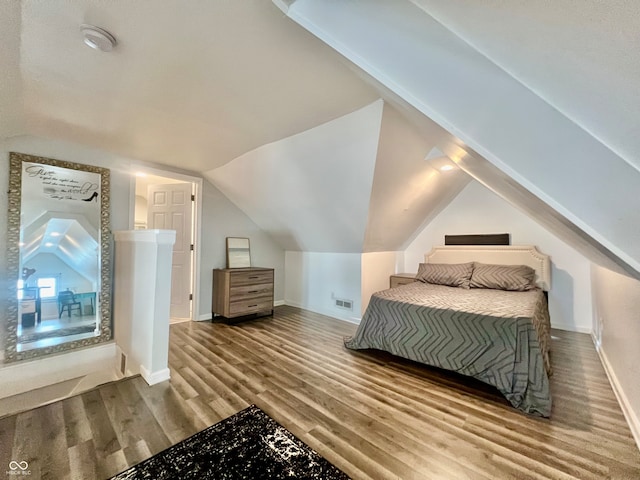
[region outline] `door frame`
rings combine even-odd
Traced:
[[[138,173],[153,175],[191,183],[195,186],[194,201],[195,214],[193,219],[194,245],[192,276],[193,294],[191,316],[192,321],[201,321],[199,311],[201,292],[200,278],[201,238],[202,208],[202,201],[203,179],[200,177],[179,173],[169,170],[165,170],[140,164],[132,164],[132,171],[130,183],[129,222],[129,229],[133,231],[135,220],[135,195],[136,177]]]

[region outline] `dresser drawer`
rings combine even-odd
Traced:
[[[271,311],[273,308],[273,302],[270,296],[266,298],[262,298],[245,300],[231,302],[229,306],[229,312],[230,316],[239,315],[244,315],[264,311]]]
[[[232,272],[230,279],[230,286],[232,287],[236,286],[261,284],[268,283],[273,283],[273,271],[257,271],[250,272],[241,271],[237,272]]]
[[[250,267],[242,269],[213,269],[213,284],[212,313],[214,317],[218,315],[223,317],[237,319],[243,317],[269,315],[273,313],[274,293],[274,269]]]
[[[268,283],[264,284],[246,285],[235,286],[230,288],[230,299],[232,302],[244,299],[250,300],[249,299],[261,297],[271,297],[273,294],[273,283]]]

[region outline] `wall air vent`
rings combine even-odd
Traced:
[[[127,358],[125,354],[121,352],[120,365],[120,372],[124,375],[126,371],[126,362]]]
[[[335,299],[335,305],[340,308],[351,310],[352,310],[353,306],[353,301],[351,300],[339,299]]]

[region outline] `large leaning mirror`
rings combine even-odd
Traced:
[[[110,303],[110,226],[109,205],[110,177],[108,169],[17,153],[10,153],[8,229],[8,260],[9,290],[5,361],[11,362],[74,349],[108,341],[112,337]]]

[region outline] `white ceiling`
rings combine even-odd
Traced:
[[[23,236],[24,247],[21,260],[22,264],[28,266],[39,254],[51,254],[56,256],[70,268],[93,283],[98,282],[99,246],[97,241],[98,233],[86,220],[83,216],[76,216],[70,215],[66,218],[56,218],[45,214],[24,229]]]
[[[9,112],[24,112],[26,123],[22,132],[15,130],[23,124],[12,119],[0,123],[0,137],[28,133],[64,139],[147,161],[176,165],[195,171],[211,169],[261,145],[289,136],[350,112],[376,99],[375,93],[338,60],[340,56],[286,18],[272,3],[265,0],[228,1],[224,0],[165,0],[150,2],[80,0],[66,1],[10,0],[1,4],[0,28],[3,44],[1,61],[2,83],[11,87],[0,94],[0,107]],[[97,52],[83,45],[79,25],[88,22],[109,30],[119,42],[112,53]]]
[[[444,207],[471,181],[471,177],[461,170],[435,146],[447,144],[451,135],[432,121],[426,122],[421,129],[416,128],[394,107],[385,102],[375,165],[375,170],[368,211],[368,220],[363,248],[364,252],[405,250],[409,244],[428,222],[437,216]],[[440,170],[445,165],[452,170]]]
[[[0,139],[24,133],[24,127],[22,119],[23,111],[21,97],[20,52],[20,26],[21,10],[19,1],[0,1],[0,8]]]
[[[629,159],[620,156],[600,140],[601,135],[582,126],[510,74],[507,67],[502,68],[432,16],[422,1],[419,7],[410,1],[383,0],[327,3],[321,0],[296,0],[285,10],[290,18],[306,28],[342,54],[404,102],[435,121],[458,138],[458,144],[439,146],[475,178],[493,178],[486,182],[487,186],[509,200],[518,199],[519,207],[544,224],[548,217],[560,217],[554,225],[580,233],[582,243],[598,250],[591,258],[618,257],[624,265],[625,270],[640,277],[640,245],[637,241],[640,222],[640,198],[635,193],[640,186],[640,172]],[[569,23],[564,16],[558,16],[558,36],[543,40],[547,43],[546,55],[553,57],[557,51],[551,47],[556,39],[562,47],[562,24]],[[630,88],[620,92],[620,102],[626,101],[638,107],[637,91]],[[562,83],[562,70],[555,71],[548,67],[546,71],[550,88]],[[598,55],[621,56],[621,45],[609,42]],[[594,73],[591,97],[602,95],[594,71],[597,65],[584,74]],[[634,21],[622,24],[628,35],[637,34],[631,27],[639,20],[637,15]],[[530,15],[532,24],[537,22],[535,8],[528,10],[523,7],[523,15]],[[491,172],[494,167],[511,182],[507,184]],[[628,70],[610,70],[609,75],[625,75]],[[523,41],[535,43],[540,40],[529,35]],[[609,118],[623,126],[624,117]],[[483,2],[483,8],[491,10],[493,4]],[[522,194],[511,195],[514,185]],[[602,59],[602,64],[614,68],[613,64]],[[640,117],[632,127],[638,131]],[[597,16],[599,10],[591,8],[590,13]],[[563,238],[565,231],[553,231]],[[634,83],[640,86],[640,78],[633,78]]]
[[[473,47],[594,136],[620,156],[640,170],[640,2],[636,0],[564,0],[542,1],[520,0],[494,0],[490,2],[480,2],[472,0],[411,0]]]
[[[355,253],[362,252],[367,222],[384,102],[379,100],[355,112],[301,133],[264,146],[246,154],[219,168],[206,172],[206,177],[253,220],[262,229],[273,237],[285,250],[296,251]]]
[[[147,1],[115,0],[6,0],[0,3],[0,139],[26,133],[64,140],[128,157],[207,173],[255,150],[356,111],[381,97],[389,100],[389,93],[434,120],[475,150],[462,162],[468,172],[485,173],[496,167],[522,194],[512,198],[532,197],[520,207],[541,217],[552,216],[584,233],[632,265],[640,265],[637,230],[640,200],[629,187],[636,185],[640,167],[640,2],[634,0],[537,2],[496,0],[490,2],[418,0],[369,0],[365,2],[327,2],[323,0],[278,0],[284,12],[289,8],[345,35],[341,45],[323,38],[345,55],[349,61],[294,22],[268,0],[165,0]],[[120,42],[111,54],[94,51],[83,45],[78,25],[88,22],[110,30]],[[380,176],[371,187],[371,211],[393,204],[401,209],[403,190],[392,186],[393,175]],[[410,147],[380,136],[379,169],[393,165],[383,159],[408,154]],[[446,182],[437,182],[428,188],[435,194],[426,211],[434,211],[445,196]],[[385,225],[369,221],[367,240],[373,249]],[[500,175],[485,175],[494,191],[501,192]],[[450,135],[446,145],[433,144],[450,153],[458,140]],[[312,169],[298,172],[317,184]],[[575,192],[564,185],[573,185],[577,174],[581,180]]]

